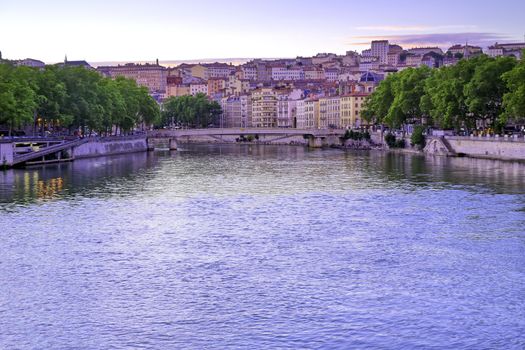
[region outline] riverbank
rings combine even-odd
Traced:
[[[311,146],[308,138],[302,135],[246,135],[197,135],[167,138],[155,138],[144,135],[97,138],[88,138],[80,141],[70,141],[68,145],[67,141],[38,139],[31,141],[27,139],[18,139],[11,142],[0,142],[0,166],[6,168],[19,164],[23,165],[42,164],[67,161],[78,159],[139,152],[144,152],[155,149],[165,149],[176,150],[179,144],[230,144],[279,145],[307,147]],[[383,141],[383,135],[378,132],[372,132],[370,141],[364,140],[348,140],[344,141],[338,137],[319,138],[316,148],[331,147],[347,150],[376,150],[400,153],[406,153],[453,157],[465,157],[509,161],[525,161],[525,139],[521,138],[473,137],[428,137],[424,149],[411,146],[409,137],[404,137],[405,148],[389,149]],[[35,157],[21,164],[19,159],[27,154],[29,147],[34,151]],[[53,147],[58,150],[53,153],[45,151],[50,148],[50,142],[54,142]]]

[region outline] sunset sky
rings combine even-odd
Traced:
[[[222,58],[284,57],[307,56],[322,52],[343,53],[348,50],[362,50],[368,47],[370,40],[386,38],[405,47],[435,45],[445,48],[455,43],[469,43],[486,46],[498,41],[524,41],[525,27],[525,0],[478,1],[462,0],[434,2],[430,1],[384,0],[369,1],[335,0],[325,2],[317,1],[276,0],[256,1],[227,0],[175,1],[162,0],[140,1],[93,0],[80,3],[75,1],[0,0],[0,50],[5,58],[13,59],[31,57],[50,63],[63,60],[65,53],[70,60],[84,59],[89,62],[110,61],[176,60]]]

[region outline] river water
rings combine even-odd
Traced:
[[[525,164],[481,160],[422,157],[415,155],[306,149],[292,146],[190,145],[177,152],[143,153],[78,161],[74,163],[0,172],[0,349],[464,349],[525,349]]]

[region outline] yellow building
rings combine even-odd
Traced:
[[[190,94],[190,88],[188,84],[178,84],[174,85],[168,85],[167,90],[167,95],[166,97],[191,95]]]
[[[140,64],[128,63],[124,65],[112,66],[101,66],[96,69],[106,76],[113,78],[121,76],[126,78],[135,80],[138,85],[147,87],[150,93],[166,93],[168,72],[165,67],[161,66],[157,63],[155,64]]]
[[[192,77],[200,78],[206,80],[208,79],[208,68],[203,65],[199,64],[198,64],[191,67],[191,73]]]
[[[226,79],[222,78],[210,78],[207,83],[208,85],[208,96],[212,97],[216,94],[222,92],[223,92],[226,87]]]
[[[354,93],[350,94],[341,96],[340,105],[340,126],[344,128],[354,128],[359,127],[364,125],[368,125],[368,123],[362,119],[361,115],[364,103],[366,99],[370,94],[368,93]]]

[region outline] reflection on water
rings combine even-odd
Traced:
[[[156,349],[352,349],[356,348],[387,349],[523,349],[525,345],[525,179],[524,164],[462,158],[449,158],[376,152],[344,152],[340,150],[310,150],[300,147],[237,145],[185,145],[180,151],[146,153],[82,160],[64,164],[0,172],[0,349],[109,349],[141,348]]]
[[[140,190],[145,182],[153,179],[165,169],[175,172],[176,176],[198,177],[204,174],[214,174],[237,169],[247,177],[264,174],[274,177],[273,171],[289,172],[291,176],[306,176],[319,181],[326,177],[339,177],[339,182],[353,187],[430,186],[474,186],[503,193],[523,193],[525,189],[525,163],[465,158],[452,158],[376,152],[342,152],[338,150],[310,150],[300,147],[265,146],[191,145],[178,152],[137,153],[129,155],[80,160],[74,162],[0,172],[0,204],[27,203],[32,201],[79,195],[101,195],[118,194],[118,187],[131,185],[128,190]],[[299,183],[297,187],[315,185],[303,177],[305,184]],[[305,165],[302,174],[291,173]],[[183,175],[179,170],[184,169]]]

